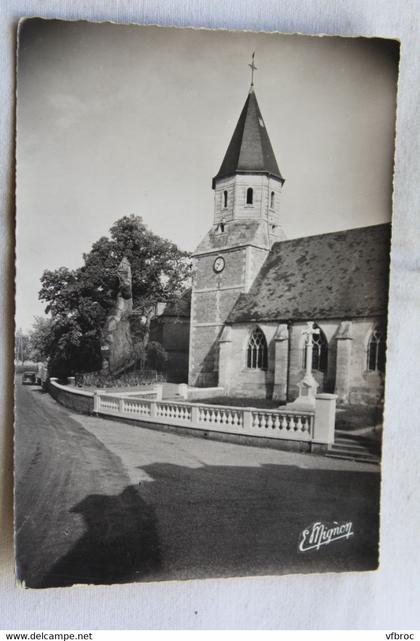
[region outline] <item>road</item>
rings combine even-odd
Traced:
[[[36,387],[22,386],[19,379],[16,386],[16,539],[19,577],[30,587],[68,586],[77,583],[112,583],[135,581],[374,569],[377,565],[378,509],[380,476],[376,467],[310,455],[208,440],[145,428],[126,423],[79,415],[64,408]],[[299,553],[298,544],[303,530],[318,520],[324,523],[352,521],[354,535],[314,550]]]

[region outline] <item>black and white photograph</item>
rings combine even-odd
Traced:
[[[399,41],[385,38],[343,37],[130,25],[26,18],[19,23],[17,63],[16,149],[15,525],[16,576],[25,588],[297,574],[375,571],[380,566],[381,454],[387,361],[387,321]]]

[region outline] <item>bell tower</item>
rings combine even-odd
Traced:
[[[189,385],[205,387],[216,385],[218,378],[218,339],[225,323],[240,294],[248,292],[273,244],[286,238],[281,225],[281,192],[284,180],[279,170],[255,93],[252,76],[250,89],[229,145],[219,170],[212,182],[214,193],[214,215],[212,227],[194,252],[195,272],[192,292],[189,365]],[[256,67],[252,60],[252,74]]]

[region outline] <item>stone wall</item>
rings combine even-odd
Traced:
[[[221,252],[225,261],[225,268],[220,274],[216,274],[213,269],[214,261],[218,254],[217,250],[212,254],[206,256],[202,256],[196,261],[195,268],[194,287],[195,291],[204,291],[209,289],[213,290],[218,288],[222,289],[226,287],[243,287],[246,264],[246,253],[244,247]]]
[[[268,370],[251,369],[247,367],[247,345],[250,334],[257,325],[235,324],[232,328],[230,336],[230,342],[224,345],[225,353],[223,363],[219,363],[223,367],[230,366],[230,374],[223,378],[228,395],[250,397],[272,398],[274,382],[275,344],[274,338],[278,323],[261,323],[259,325],[266,337],[268,349]]]
[[[219,354],[218,341],[222,326],[216,325],[210,326],[199,326],[191,327],[189,362],[189,384],[193,386],[202,387],[213,386],[217,385],[218,373],[218,358]]]
[[[78,390],[70,385],[66,386],[60,384],[54,379],[49,379],[47,386],[47,390],[54,399],[61,404],[66,407],[77,412],[88,414],[93,413],[94,406],[93,397],[93,393],[86,392]]]
[[[221,335],[219,343],[219,363],[218,382],[225,387],[227,394],[235,396],[274,398],[280,401],[293,400],[298,396],[298,384],[304,376],[304,351],[305,347],[303,331],[307,327],[305,322],[294,322],[289,329],[286,323],[279,324],[266,322],[258,325],[264,333],[268,347],[268,366],[266,370],[248,369],[246,359],[249,336],[256,325],[248,324],[234,324],[229,330],[225,329]],[[367,351],[369,338],[378,319],[366,318],[343,322],[336,320],[321,321],[317,323],[324,333],[328,342],[328,367],[326,372],[312,371],[319,385],[318,393],[336,393],[340,403],[379,403],[383,396],[384,376],[379,372],[367,371]]]
[[[219,274],[215,273],[213,267],[216,254],[202,256],[196,261],[196,265],[191,305],[191,319],[189,357],[189,372],[188,383],[193,386],[213,386],[217,384],[218,372],[218,357],[219,351],[217,341],[223,328],[223,324],[237,300],[244,287],[247,254],[245,248],[241,248],[222,253],[225,260],[225,269]]]
[[[379,372],[375,372],[367,370],[367,352],[369,339],[376,322],[380,322],[381,319],[360,319],[352,322],[351,333],[352,338],[350,354],[348,359],[350,363],[350,380],[349,401],[352,403],[364,403],[377,402],[381,400],[383,396],[384,382],[384,375]]]

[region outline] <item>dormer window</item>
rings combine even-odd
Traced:
[[[272,191],[270,197],[270,208],[273,209],[274,209],[275,199],[275,193],[276,192]]]
[[[250,186],[247,190],[246,195],[246,204],[248,205],[252,205],[253,203],[253,190]]]
[[[228,191],[226,190],[224,190],[223,195],[223,208],[227,208],[228,204]]]

